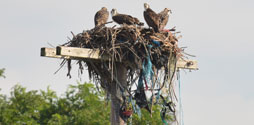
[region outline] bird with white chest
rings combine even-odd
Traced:
[[[168,22],[169,16],[172,12],[169,8],[165,8],[164,10],[159,13],[158,13],[160,20],[159,27],[160,25],[159,29],[162,30],[164,29]]]

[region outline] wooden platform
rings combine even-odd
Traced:
[[[100,53],[98,49],[93,50],[93,49],[84,48],[70,47],[59,46],[55,48],[47,48],[45,47],[41,48],[41,56],[46,57],[56,58],[71,59],[79,59],[96,60],[109,60],[109,56],[105,55],[100,55]],[[198,70],[197,61],[195,60],[178,60],[177,64],[177,68],[183,69]]]

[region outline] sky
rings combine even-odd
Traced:
[[[76,81],[89,82],[88,74],[84,73],[80,79],[78,76],[77,67],[72,70],[72,79],[66,78],[67,68],[65,67],[56,74],[54,74],[62,60],[49,58],[40,57],[40,47],[51,47],[48,43],[54,46],[67,42],[67,36],[72,37],[70,30],[76,34],[94,27],[93,19],[96,12],[104,6],[110,10],[115,7],[119,12],[132,15],[144,22],[143,15],[143,3],[147,2],[154,11],[158,12],[162,10],[166,7],[171,9],[173,13],[170,17],[167,28],[171,28],[175,26],[178,31],[181,31],[182,38],[179,42],[180,47],[188,46],[185,52],[197,56],[193,59],[198,60],[199,71],[181,71],[181,84],[182,100],[184,116],[184,125],[253,125],[254,119],[252,118],[254,110],[254,80],[252,75],[254,60],[253,56],[254,52],[254,39],[253,35],[254,23],[254,0],[130,0],[126,1],[118,0],[94,0],[90,1],[80,0],[21,0],[0,0],[0,68],[6,68],[5,74],[6,78],[0,78],[0,93],[5,94],[9,94],[14,85],[19,84],[29,89],[27,90],[40,89],[44,90],[49,86],[61,96],[69,85],[78,83]]]

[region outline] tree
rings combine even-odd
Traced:
[[[3,68],[1,69],[0,70],[0,77],[1,77],[5,78],[4,73],[5,69]]]
[[[87,83],[82,84],[78,83],[77,85],[70,85],[66,92],[64,96],[58,97],[55,92],[48,87],[46,91],[40,91],[34,90],[28,91],[23,87],[19,85],[14,86],[11,92],[11,96],[8,98],[4,95],[0,95],[0,125],[18,124],[37,125],[35,124],[47,125],[45,124],[54,125],[67,125],[71,124],[76,125],[84,124],[101,125],[110,125],[110,105],[105,99],[105,93],[97,91],[93,84]],[[135,114],[133,115],[132,120],[133,125],[159,124],[163,124],[160,117],[160,110],[158,106],[153,106],[153,117],[151,118],[149,113],[145,110],[141,110],[142,112],[142,117],[140,118]]]
[[[47,91],[41,91],[39,92],[35,90],[29,91],[25,90],[27,89],[19,85],[14,86],[11,93],[11,97],[7,99],[5,95],[0,95],[0,124],[6,125],[9,124],[55,124],[109,124],[110,108],[103,99],[103,93],[99,93],[92,84],[84,83],[86,84],[79,84],[76,86],[70,86],[64,97],[57,97],[56,93],[48,88]]]

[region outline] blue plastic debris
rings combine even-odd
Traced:
[[[152,43],[156,45],[156,47],[159,47],[161,43],[159,41],[153,40],[152,39]]]

